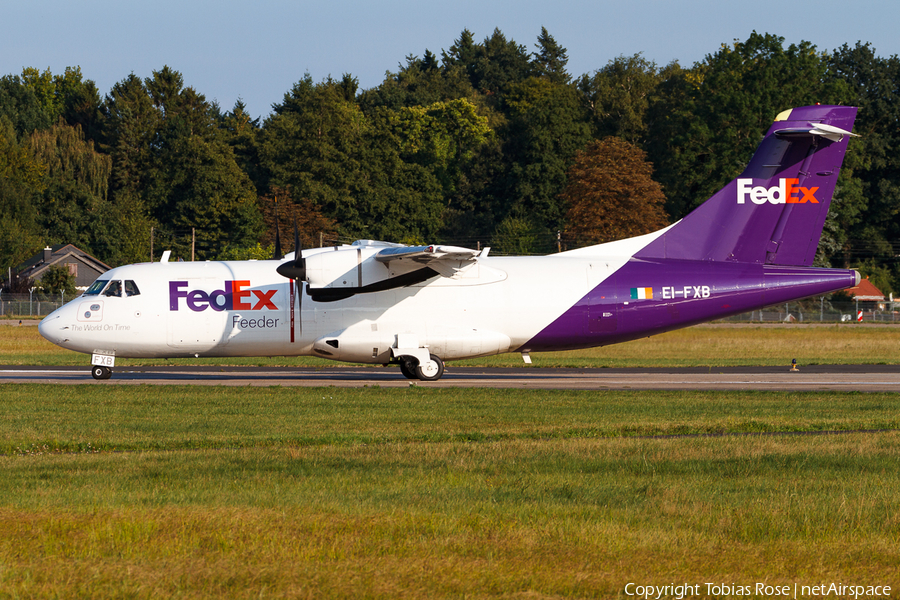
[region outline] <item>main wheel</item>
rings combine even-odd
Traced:
[[[431,353],[430,360],[416,367],[416,376],[423,381],[436,381],[440,379],[444,371],[444,362],[437,356]]]
[[[101,366],[93,366],[91,372],[93,378],[97,380],[103,380],[108,379],[112,376],[112,371],[109,367]]]
[[[399,364],[401,372],[407,379],[417,379],[418,377],[416,371],[417,365],[414,361],[410,360],[404,360],[402,358]]]

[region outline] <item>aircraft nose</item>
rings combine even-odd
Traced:
[[[45,317],[38,325],[38,331],[42,337],[55,344],[60,345],[65,336],[65,331],[58,310]]]

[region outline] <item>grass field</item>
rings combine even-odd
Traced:
[[[100,386],[0,385],[0,598],[626,598],[625,585],[699,585],[697,597],[710,597],[706,583],[731,586],[844,584],[892,586],[892,598],[900,592],[900,394],[826,393],[545,391],[491,390]],[[539,366],[644,366],[818,363],[896,363],[900,330],[887,327],[744,327],[697,327],[599,350],[534,356]],[[86,358],[41,341],[34,327],[0,327],[0,364],[87,364]],[[312,364],[311,359],[219,360],[233,364]],[[516,355],[469,362],[489,365],[522,364]]]
[[[821,584],[900,585],[900,433],[892,431],[812,435],[768,435],[764,432],[826,432],[900,428],[900,396],[893,394],[513,391],[509,390],[228,388],[6,385],[0,395],[0,598],[202,598],[206,597],[489,598],[624,597],[625,584]],[[713,433],[749,435],[670,437],[649,436]]]

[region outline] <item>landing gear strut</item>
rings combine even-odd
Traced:
[[[91,370],[92,377],[97,380],[105,380],[110,378],[112,374],[112,369],[104,366],[94,365]]]

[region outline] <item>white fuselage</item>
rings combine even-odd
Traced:
[[[519,350],[537,333],[627,261],[627,256],[602,258],[594,252],[588,257],[576,251],[544,257],[482,257],[453,277],[438,276],[412,286],[356,295],[334,302],[317,302],[305,293],[296,293],[296,283],[275,273],[278,261],[144,263],[114,268],[100,278],[129,284],[139,292],[131,296],[83,295],[54,312],[41,323],[41,334],[56,344],[78,352],[111,354],[117,357],[246,356],[314,355],[353,362],[387,363],[398,344],[424,348],[446,360]]]

